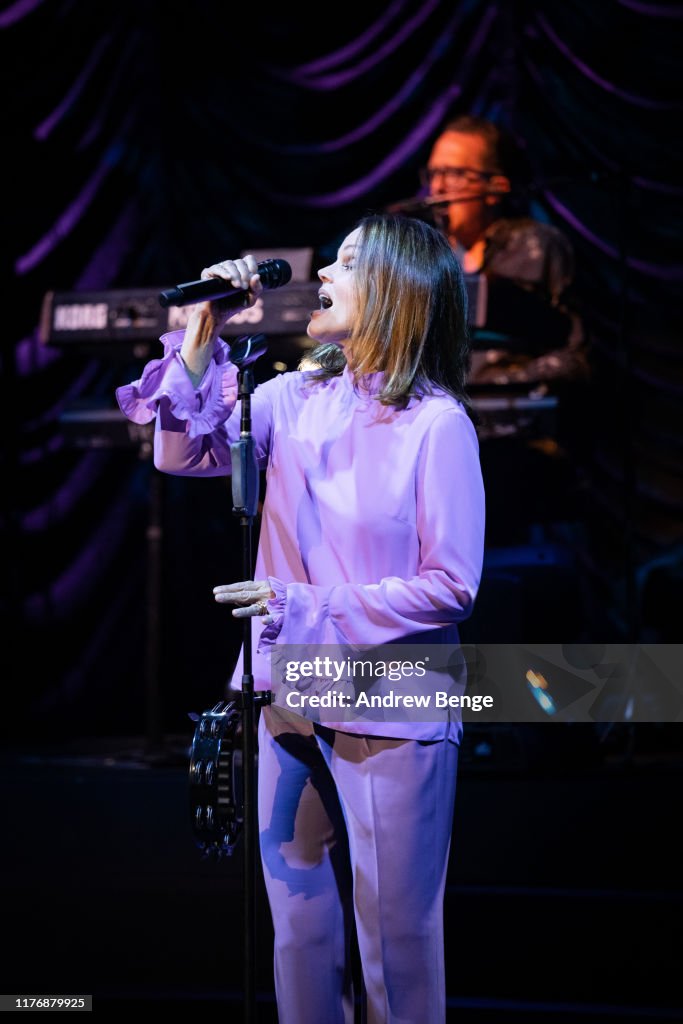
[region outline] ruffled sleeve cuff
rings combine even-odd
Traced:
[[[136,424],[149,423],[156,414],[161,398],[167,398],[170,404],[170,411],[175,418],[186,423],[186,432],[191,437],[209,434],[228,419],[237,401],[237,368],[229,362],[229,347],[220,337],[216,341],[211,361],[199,385],[194,387],[185,368],[180,352],[185,333],[181,330],[167,333],[160,338],[165,350],[163,358],[151,361],[145,366],[141,379],[116,389],[116,398],[123,413]]]
[[[274,645],[279,635],[283,625],[286,605],[286,586],[278,578],[267,576],[268,581],[275,596],[267,601],[268,613],[273,616],[273,622],[266,625],[263,630],[259,639],[257,650],[259,654],[266,654],[270,647]]]

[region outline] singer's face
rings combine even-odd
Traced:
[[[450,196],[467,200],[452,203],[447,209],[449,236],[462,237],[469,245],[479,232],[483,233],[490,222],[491,207],[497,202],[489,194],[489,174],[491,169],[487,140],[475,134],[447,131],[436,140],[428,162],[430,177],[429,191],[431,196]]]
[[[319,270],[318,275],[322,283],[319,291],[320,299],[320,308],[312,312],[307,331],[307,335],[319,343],[332,342],[344,348],[358,312],[358,297],[356,281],[356,253],[360,243],[360,229],[356,229],[345,238],[340,247],[335,262]]]

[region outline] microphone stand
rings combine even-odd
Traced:
[[[613,173],[599,170],[590,170],[570,174],[556,175],[523,183],[515,182],[509,191],[487,190],[474,194],[463,194],[459,192],[432,195],[424,193],[393,202],[383,208],[386,213],[413,215],[418,216],[427,213],[439,214],[441,208],[456,204],[477,202],[490,195],[529,198],[549,188],[567,184],[584,183],[595,184],[603,181],[609,183],[613,180],[619,182],[619,176]]]
[[[270,703],[271,691],[255,693],[252,669],[251,616],[243,619],[243,666],[242,685],[239,701],[242,714],[243,818],[244,857],[243,868],[244,896],[243,902],[244,922],[244,1023],[251,1024],[255,1019],[255,860],[256,854],[255,753],[254,730],[257,705]],[[252,524],[258,508],[259,478],[254,439],[251,433],[251,395],[254,390],[253,370],[240,364],[248,359],[248,351],[241,357],[231,350],[231,361],[238,366],[238,398],[241,404],[240,440],[231,445],[233,514],[239,517],[242,530],[242,567],[243,579],[251,579],[253,572],[252,549]]]

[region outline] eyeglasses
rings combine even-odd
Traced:
[[[499,172],[493,171],[484,171],[466,167],[427,167],[422,169],[420,173],[421,181],[424,186],[431,186],[436,177],[441,177],[448,188],[454,188],[466,184],[475,184],[479,182],[489,180]]]

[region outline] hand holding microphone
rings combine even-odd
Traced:
[[[274,258],[265,260],[256,264],[253,256],[246,256],[243,260],[225,261],[202,271],[202,279],[178,285],[159,294],[159,302],[162,307],[187,305],[209,300],[223,299],[222,305],[232,308],[245,308],[253,303],[253,295],[259,294],[258,284],[254,281],[255,288],[251,289],[252,296],[245,298],[245,290],[249,290],[253,275],[257,276],[264,289],[274,289],[286,284],[291,280],[291,266],[284,259]]]
[[[253,306],[263,289],[263,285],[255,258],[249,254],[243,259],[227,260],[202,270],[201,279],[206,290],[204,295],[198,294],[200,287],[199,281],[192,296],[188,287],[184,288],[184,296],[194,298],[194,302],[205,300],[212,306],[220,319],[225,322],[233,311]],[[231,287],[226,289],[224,293],[220,294],[224,286],[223,281]]]
[[[243,258],[223,261],[203,270],[199,281],[189,282],[159,294],[161,306],[195,304],[188,323],[180,354],[195,384],[201,379],[210,361],[219,332],[232,313],[253,305],[264,288],[277,288],[291,280],[291,266],[283,259],[273,259],[257,263],[253,255],[248,255]]]

